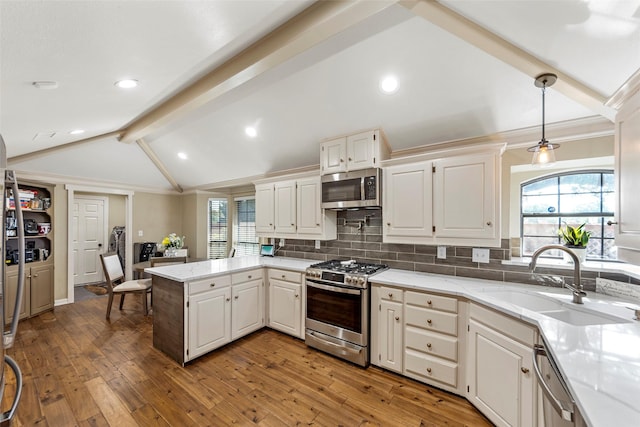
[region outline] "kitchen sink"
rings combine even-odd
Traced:
[[[541,312],[542,315],[548,316],[566,323],[578,326],[624,323],[628,323],[629,322],[625,319],[612,316],[608,316],[600,313],[588,312],[580,310],[570,309]]]
[[[578,326],[624,323],[628,323],[628,320],[594,311],[587,309],[582,306],[578,307],[574,307],[572,303],[565,303],[548,296],[538,295],[540,294],[513,290],[492,290],[483,292],[484,294],[538,313],[553,318],[562,322]]]
[[[511,303],[530,310],[538,312],[546,311],[559,310],[563,309],[564,307],[561,303],[551,298],[531,293],[512,290],[500,290],[496,291],[487,291],[483,294],[497,298],[505,302]]]

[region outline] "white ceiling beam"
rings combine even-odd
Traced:
[[[380,12],[398,2],[394,0],[372,1],[342,1],[318,1],[308,8],[236,56],[212,71],[182,91],[126,126],[120,140],[126,142],[131,142],[148,135],[158,129],[266,72],[361,21]]]
[[[489,54],[530,76],[532,80],[542,73],[553,73],[557,75],[558,79],[553,88],[562,94],[612,121],[615,117],[615,110],[604,105],[608,99],[603,95],[576,80],[554,67],[544,62],[509,42],[434,0],[403,0],[398,3],[414,13]]]
[[[164,164],[155,153],[147,143],[141,138],[135,141],[139,146],[149,158],[172,186],[177,192],[182,193],[183,189],[172,176]]]

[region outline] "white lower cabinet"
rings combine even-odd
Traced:
[[[231,276],[222,276],[211,279],[197,281],[189,283],[189,295],[187,308],[188,342],[186,360],[190,360],[221,346],[231,341]]]
[[[268,316],[268,326],[272,328],[299,338],[304,338],[303,313],[303,295],[302,274],[298,272],[294,272],[276,269],[269,269]]]
[[[372,315],[372,321],[377,327],[377,339],[373,340],[377,345],[372,344],[373,348],[371,357],[375,365],[400,373],[403,371],[403,329],[404,325],[403,306],[403,291],[398,289],[382,287],[378,287],[376,291],[377,304],[373,306]]]
[[[257,269],[246,272],[236,273],[232,274],[232,305],[231,336],[233,340],[248,334],[263,327],[264,323],[264,284],[263,280],[262,269]]]
[[[534,377],[532,348],[537,338],[537,329],[511,318],[472,303],[470,307],[468,342],[468,400],[497,426],[536,426],[536,382]]]

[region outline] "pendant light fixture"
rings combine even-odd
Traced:
[[[557,79],[557,75],[550,73],[544,73],[535,78],[535,86],[542,89],[542,137],[538,144],[527,149],[528,151],[533,153],[532,165],[543,167],[548,166],[555,163],[555,157],[554,150],[558,149],[560,145],[551,143],[545,139],[545,94],[546,88],[553,85]]]

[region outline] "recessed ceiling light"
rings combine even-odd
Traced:
[[[72,135],[76,135],[83,134],[85,131],[82,129],[76,129],[69,132]]]
[[[188,158],[187,154],[183,152],[180,152],[176,155],[181,159],[186,160]]]
[[[126,79],[115,82],[115,85],[120,88],[127,89],[134,88],[138,86],[138,81],[134,79]]]
[[[245,132],[249,137],[254,138],[257,136],[257,130],[253,127],[249,126],[245,128]]]
[[[385,76],[380,82],[380,89],[385,93],[389,94],[394,93],[397,91],[398,87],[398,81],[396,77],[394,76]]]
[[[31,84],[35,87],[39,89],[47,90],[56,89],[58,88],[58,83],[54,81],[35,81]]]

